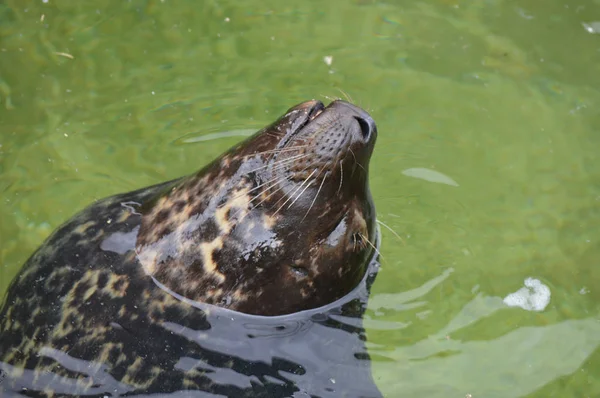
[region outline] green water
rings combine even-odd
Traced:
[[[41,1],[1,0],[0,6],[0,293],[26,259],[53,229],[92,200],[191,173],[253,130],[261,128],[298,101],[349,96],[372,113],[379,127],[378,143],[371,165],[371,184],[380,219],[402,239],[383,228],[383,267],[375,284],[366,323],[376,382],[387,397],[600,397],[600,112],[600,0],[527,2],[494,0],[466,1],[303,1],[287,7],[280,1]],[[537,278],[552,291],[549,305],[540,313],[507,307],[501,299],[521,288],[526,277]]]

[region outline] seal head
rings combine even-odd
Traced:
[[[281,118],[220,157],[192,176],[177,181],[163,193],[143,207],[141,225],[136,243],[137,257],[145,272],[161,285],[189,299],[251,314],[274,316],[315,308],[332,302],[350,292],[362,279],[374,249],[375,212],[368,184],[368,166],[377,136],[376,125],[367,112],[345,101],[337,100],[325,107],[320,101],[309,101],[293,107]]]

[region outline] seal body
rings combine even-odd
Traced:
[[[3,374],[0,392],[28,396],[112,396],[177,392],[186,396],[204,396],[261,397],[288,397],[300,392],[313,396],[380,396],[371,379],[360,321],[375,272],[375,212],[368,186],[368,164],[376,138],[376,125],[366,112],[344,101],[334,101],[327,107],[317,101],[309,101],[290,109],[283,117],[190,176],[98,201],[57,229],[27,262],[9,288],[0,315],[0,370]],[[332,368],[323,379],[323,366]]]

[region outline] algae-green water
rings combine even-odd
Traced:
[[[309,1],[289,3],[278,1],[141,1],[3,0],[0,7],[0,294],[30,255],[51,231],[93,200],[192,173],[245,136],[274,120],[290,106],[308,99],[348,98],[369,111],[378,124],[379,138],[370,168],[372,190],[382,227],[382,268],[374,285],[365,322],[375,381],[386,397],[600,397],[600,4],[599,0],[526,2],[494,0],[464,1]],[[533,294],[521,307],[507,305],[506,297],[521,290]]]

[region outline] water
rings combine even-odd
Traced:
[[[599,1],[524,3],[512,1],[431,2],[309,1],[287,6],[275,1],[217,2],[130,1],[126,2],[3,1],[0,12],[0,292],[31,253],[55,227],[95,199],[188,174],[301,100],[346,97],[368,109],[378,123],[379,139],[371,166],[371,184],[380,219],[400,236],[383,229],[383,265],[373,289],[365,322],[375,381],[386,396],[471,397],[600,396],[599,260],[600,256],[600,167],[598,159],[600,36],[594,28],[600,20]],[[541,312],[506,306],[502,299],[522,288],[530,276],[549,288],[550,302]]]

